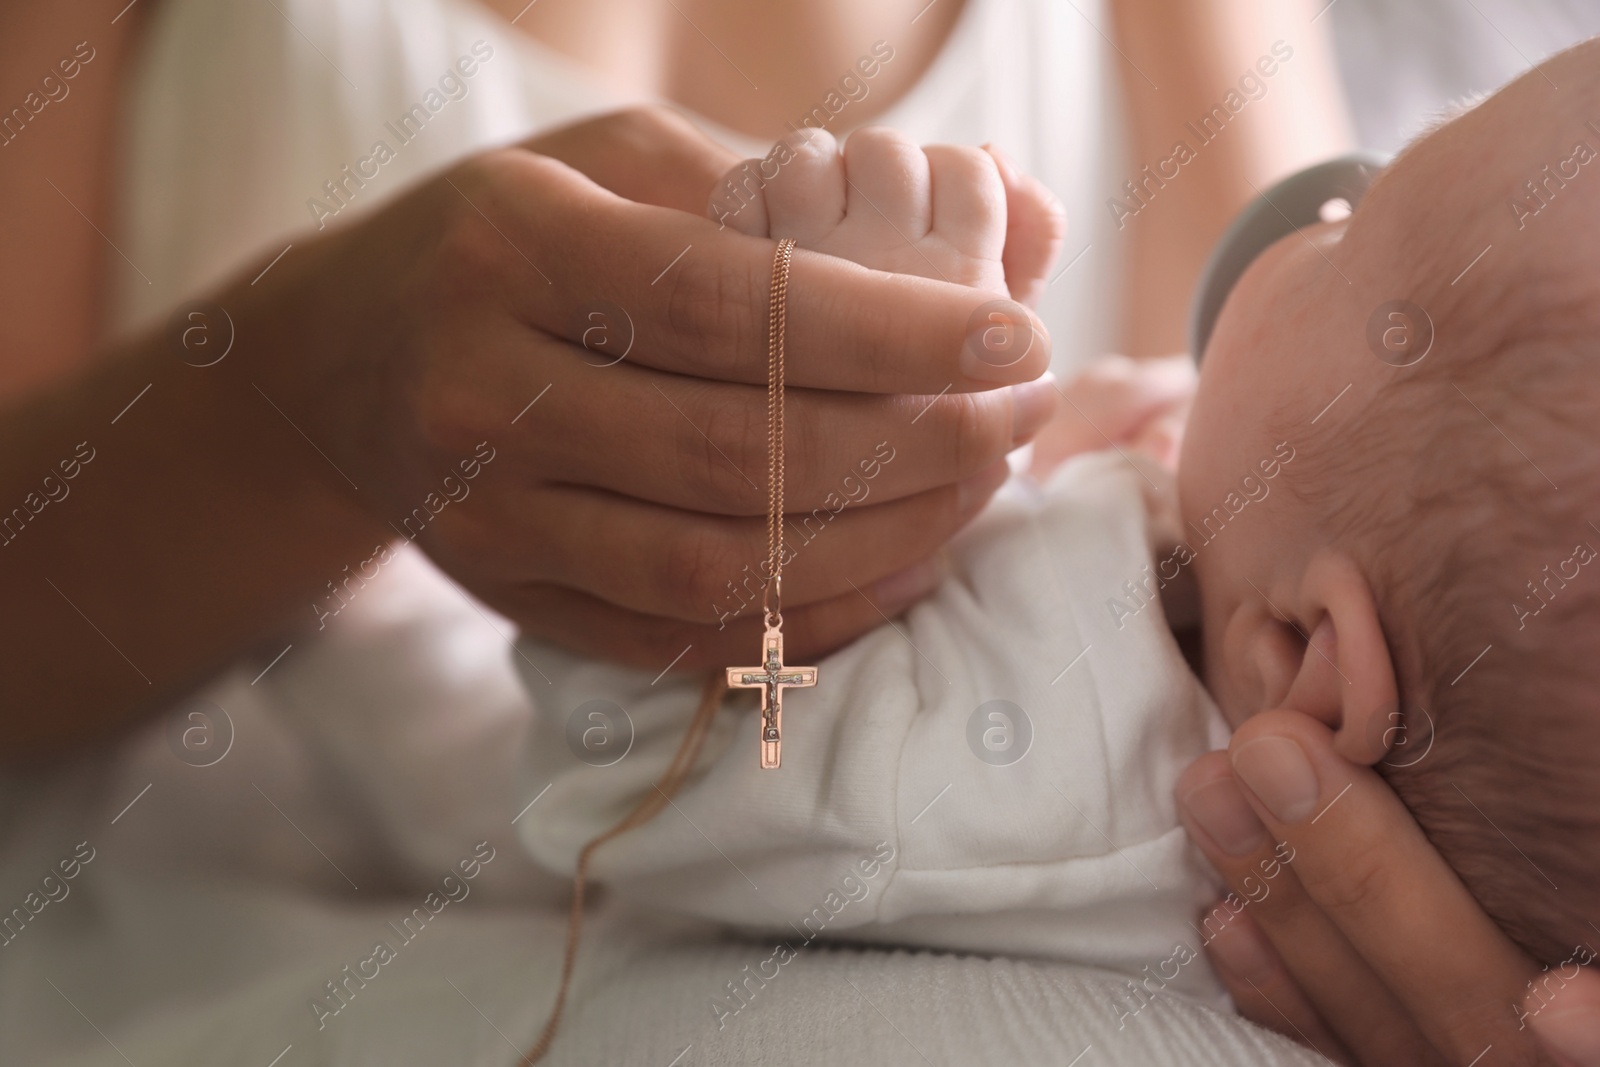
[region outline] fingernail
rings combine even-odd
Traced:
[[[1004,482],[1009,475],[1009,466],[1003,458],[998,460],[978,473],[959,482],[957,504],[959,512],[963,515],[970,515],[979,509]]]
[[[902,608],[916,602],[933,590],[944,577],[945,568],[940,558],[936,557],[904,569],[879,580],[873,587],[873,601],[886,610]]]
[[[1245,799],[1236,782],[1230,777],[1216,779],[1185,794],[1180,800],[1190,816],[1210,837],[1223,852],[1230,856],[1243,856],[1260,848],[1268,839],[1266,828]]]
[[[987,383],[1018,384],[1035,376],[1038,365],[1048,361],[1049,340],[1043,326],[1023,305],[1011,300],[990,300],[972,311],[967,323],[959,363],[962,373],[970,379]],[[1029,356],[1037,351],[1038,355],[1029,364]]]
[[[1016,448],[1037,433],[1054,414],[1057,400],[1054,376],[1048,372],[1040,378],[1032,382],[1011,387],[1013,436],[1012,447]]]
[[[1575,1007],[1563,1011],[1547,1008],[1527,1019],[1540,1041],[1551,1051],[1565,1057],[1578,1067],[1600,1067],[1600,1014],[1588,1007]]]
[[[1264,737],[1246,743],[1233,753],[1231,760],[1236,776],[1253,792],[1280,822],[1297,823],[1312,815],[1320,794],[1320,788],[1314,768],[1300,746],[1291,739],[1279,737]]]

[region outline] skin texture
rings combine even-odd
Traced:
[[[843,147],[823,129],[789,133],[778,144],[784,163],[770,182],[749,183],[750,174],[762,174],[760,159],[747,160],[732,169],[711,196],[707,216],[733,230],[756,238],[789,237],[802,249],[844,259],[874,270],[941,280],[1002,297],[1010,295],[1024,301],[1039,291],[1058,255],[1065,232],[1065,217],[1057,200],[1040,182],[1024,176],[994,151],[950,144],[920,147],[900,133],[880,126],[857,130]],[[1025,442],[1050,421],[1059,392],[1049,374],[1017,392],[1012,412],[1014,442]],[[998,460],[973,479],[985,488],[1003,483],[1010,470],[1005,460]],[[990,308],[985,321],[1000,323],[1002,345],[1018,337],[1012,314]],[[1026,235],[1013,244],[1011,234]]]
[[[1214,240],[1258,187],[1353,145],[1328,39],[1319,0],[1238,0],[1223,5],[1204,0],[1119,0],[1110,4],[1098,28],[1117,41],[1113,72],[1125,93],[1130,177],[1143,165],[1167,157],[1179,137],[1197,143],[1184,126],[1221,100],[1281,37],[1295,54],[1272,78],[1264,95],[1253,101],[1149,206],[1119,232],[1123,307],[1121,351],[1138,358],[1182,351],[1188,292]],[[677,102],[732,129],[771,139],[820,101],[876,40],[893,46],[896,57],[874,77],[870,93],[842,116],[852,125],[871,121],[908,92],[933,61],[963,10],[960,0],[911,0],[753,5],[741,0],[611,0],[582,4],[525,4],[525,0],[488,0],[522,31],[578,62],[611,85]],[[1092,253],[1082,266],[1099,270],[1104,249]]]
[[[268,661],[326,583],[393,535],[389,524],[491,431],[499,447],[512,414],[552,378],[511,369],[512,355],[551,361],[588,356],[574,341],[586,304],[513,303],[505,288],[529,294],[539,241],[564,236],[519,216],[516,207],[574,187],[613,224],[625,219],[667,263],[696,222],[606,202],[558,167],[511,152],[465,165],[380,216],[323,242],[303,242],[249,295],[242,292],[263,262],[217,293],[240,323],[241,347],[208,378],[188,374],[157,336],[108,347],[97,331],[104,274],[126,268],[94,231],[115,232],[108,213],[114,112],[136,30],[160,4],[104,4],[11,3],[0,10],[0,80],[11,102],[78,40],[91,39],[98,56],[21,141],[0,151],[8,241],[0,241],[0,506],[10,507],[149,382],[155,385],[72,489],[0,558],[7,668],[0,686],[0,750],[12,759],[85,746],[163,705],[219,665],[254,647]],[[925,309],[963,307],[939,282],[885,280],[797,256],[798,292],[848,291],[831,316],[857,292],[903,312],[905,332],[813,337],[838,363],[798,361],[821,406],[791,406],[790,441],[817,448],[841,425],[874,426],[921,409],[926,394],[960,383],[915,425],[920,436],[893,466],[897,501],[923,500],[882,529],[911,528],[910,549],[927,548],[929,515],[952,531],[984,495],[958,487],[1011,444],[1015,397],[962,374],[960,326]],[[685,102],[739,130],[774,130],[794,112],[776,84],[742,98],[768,113],[721,111],[737,72],[695,81],[716,65],[676,6],[707,28],[710,6],[537,4],[518,22],[566,16],[565,38],[624,50],[613,57],[569,52],[639,91]],[[673,614],[650,614],[570,583],[574,537],[549,551],[560,582],[493,567],[466,580],[536,633],[657,667],[693,640],[695,657],[751,647],[752,635],[684,621],[702,588],[677,589]],[[625,527],[631,508],[672,506],[649,497],[616,500],[630,454],[595,454],[544,454],[525,485],[490,487],[515,463],[497,458],[466,501],[447,509],[426,542],[440,559],[498,551],[521,562],[544,545],[527,504],[592,504],[587,531]],[[1122,52],[1164,86],[1129,102],[1139,159],[1166,152],[1173,128],[1258,55],[1267,28],[1234,24],[1219,36],[1190,32],[1202,5],[1132,0],[1115,8]],[[700,216],[711,185],[735,160],[659,112],[635,112],[542,137],[530,150],[563,163],[619,198]],[[1125,287],[1133,352],[1172,351],[1181,337],[1185,292],[1210,237],[1250,192],[1195,178],[1145,215]],[[702,485],[696,529],[725,553],[757,498],[718,458],[750,449],[750,429],[725,413],[749,377],[718,383],[680,372],[683,365],[635,369],[693,408],[716,447],[676,425],[688,486]],[[763,5],[734,21],[757,39],[777,14],[802,21],[770,35],[769,47],[817,68],[803,77],[802,110],[875,38],[874,9],[908,25],[907,6],[840,3]],[[835,645],[881,622],[938,578],[931,566],[872,587],[883,560],[849,576],[870,595],[830,594],[822,571],[790,588],[790,649]],[[639,325],[741,328],[738,294],[765,285],[768,243],[716,237],[727,258],[681,282]],[[948,0],[893,37],[898,55],[869,104],[886,107],[924,71],[958,12]],[[501,456],[526,455],[606,413],[591,389],[552,390]],[[1292,1012],[1311,995],[1330,1025],[1365,1026],[1372,1005],[1357,995],[1345,1016],[1334,1010],[1339,978],[1319,990],[1303,966],[1293,972],[1307,992],[1291,1002],[1281,966],[1258,984]],[[500,349],[476,398],[445,373],[444,344]],[[590,569],[659,571],[666,547],[606,542]],[[1376,908],[1374,926],[1422,960],[1454,932],[1395,924]],[[1325,844],[1331,870],[1382,845],[1355,826]],[[640,257],[633,241],[590,264],[591,277],[621,278]],[[495,283],[436,307],[446,267]],[[263,389],[362,489],[354,490],[258,392]],[[525,260],[463,202],[462,191],[513,234]],[[1493,977],[1494,945],[1471,944],[1468,971]],[[1410,1000],[1430,1030],[1455,1024],[1448,1008]],[[1238,126],[1255,144],[1282,144],[1281,123]],[[716,367],[714,350],[668,353],[703,374]],[[1259,186],[1300,161],[1241,171]],[[1395,989],[1429,979],[1398,968],[1384,975]],[[1244,137],[1220,140],[1205,159],[1222,161]],[[1379,827],[1410,824],[1394,804]],[[678,540],[679,562],[702,558]],[[359,362],[388,353],[393,367]],[[264,365],[293,361],[270,379]],[[917,566],[910,551],[890,566]]]
[[[237,321],[236,350],[204,376],[173,359],[162,336],[131,343],[101,372],[85,374],[3,418],[6,496],[21,499],[72,447],[81,411],[109,419],[148,381],[155,385],[59,508],[45,512],[7,547],[0,588],[13,606],[4,634],[21,667],[5,674],[4,707],[56,707],[57,716],[6,718],[10,754],[90,735],[170,698],[245,644],[314,624],[310,606],[346,565],[365,560],[485,442],[496,457],[465,500],[443,509],[418,541],[448,571],[531,633],[659,670],[692,643],[680,667],[716,663],[758,641],[758,619],[740,616],[719,629],[711,608],[727,580],[764,554],[763,493],[744,476],[764,455],[764,369],[743,356],[764,332],[771,245],[699,218],[714,178],[735,162],[670,114],[640,110],[462,164],[356,227],[328,234],[251,286],[262,262],[215,295]],[[801,252],[794,262],[790,326],[789,499],[822,500],[842,472],[890,436],[900,455],[875,483],[873,500],[848,510],[794,568],[785,587],[787,634],[800,655],[835,646],[910,602],[938,577],[933,569],[883,582],[936,551],[998,485],[992,469],[1018,436],[1012,391],[995,386],[1037,378],[1049,360],[1046,342],[1005,368],[973,359],[965,343],[970,317],[993,295]],[[695,208],[625,201],[581,173],[586,166],[605,182],[618,140],[653,169],[674,167]],[[615,366],[581,345],[586,309],[603,300],[627,310],[637,334],[635,357]],[[546,249],[567,249],[558,283],[537,273]],[[650,282],[689,243],[706,255],[686,257],[660,286]],[[121,551],[107,553],[102,531],[117,530]],[[599,426],[608,449],[581,447]],[[573,205],[565,214],[536,210],[549,201]],[[548,387],[533,415],[511,421]]]
[[[1267,250],[1239,282],[1219,321],[1204,364],[1179,471],[1184,512],[1197,549],[1193,567],[1201,585],[1208,685],[1237,731],[1228,752],[1212,754],[1191,767],[1177,787],[1192,836],[1243,896],[1280,840],[1297,855],[1210,948],[1243,1011],[1328,1053],[1361,1064],[1468,1063],[1492,1043],[1499,1063],[1549,1062],[1557,1046],[1569,1057],[1561,1062],[1595,1063],[1600,1039],[1600,978],[1582,971],[1555,1001],[1520,1028],[1514,1009],[1540,968],[1491,923],[1373,769],[1395,739],[1388,715],[1398,705],[1392,647],[1407,647],[1384,632],[1373,581],[1375,559],[1362,543],[1334,535],[1306,498],[1283,487],[1320,459],[1316,449],[1382,449],[1384,462],[1322,464],[1316,477],[1333,482],[1316,488],[1360,511],[1386,512],[1417,452],[1402,429],[1393,438],[1357,418],[1404,370],[1377,359],[1364,340],[1371,311],[1399,293],[1430,308],[1440,346],[1454,346],[1461,359],[1530,309],[1498,298],[1594,277],[1599,266],[1590,243],[1568,235],[1594,232],[1595,199],[1570,196],[1549,208],[1551,225],[1519,236],[1507,204],[1523,178],[1551,159],[1566,158],[1575,132],[1600,103],[1592,43],[1552,60],[1546,73],[1564,88],[1558,107],[1539,72],[1415,144],[1376,184],[1350,220],[1309,228]],[[1438,391],[1421,395],[1414,417],[1427,420],[1448,399],[1449,347],[1416,373],[1441,374]],[[1466,288],[1450,281],[1488,243],[1504,251]],[[1213,507],[1252,497],[1219,532],[1201,531]],[[1271,491],[1265,461],[1292,455]]]
[[[759,175],[762,160],[750,159],[732,169],[712,196],[708,216],[750,237],[794,237],[798,247],[842,258],[876,270],[934,278],[1031,304],[1060,252],[1067,224],[1059,202],[1039,181],[1021,173],[997,150],[951,145],[919,147],[899,132],[878,126],[856,130],[844,147],[825,129],[786,134],[778,143],[793,157],[748,201],[727,193],[753,171]]]
[[[639,665],[701,667],[749,643],[748,619],[719,628],[714,602],[757,551],[760,495],[743,472],[760,469],[749,362],[731,355],[752,337],[752,318],[725,311],[764,298],[765,254],[725,233],[703,243],[642,299],[653,311],[619,299],[640,332],[634,354],[595,390],[570,358],[595,299],[612,294],[654,241],[677,241],[663,265],[694,239],[671,214],[630,211],[530,156],[559,160],[624,200],[700,214],[711,183],[734,161],[668,115],[638,112],[545,135],[526,152],[484,156],[342,235],[296,242],[296,254],[244,293],[260,262],[215,294],[243,324],[238,349],[206,381],[184,378],[157,336],[105,347],[95,333],[104,272],[127,268],[108,246],[112,119],[139,27],[159,5],[148,0],[124,12],[16,4],[0,13],[0,70],[45,72],[74,41],[92,36],[96,58],[0,161],[17,241],[0,243],[0,272],[12,313],[0,318],[0,499],[14,503],[148,384],[149,425],[123,418],[101,482],[75,481],[72,501],[39,516],[55,530],[12,543],[0,587],[15,607],[5,632],[26,667],[3,682],[6,707],[56,709],[0,722],[12,756],[79,745],[168,702],[235,654],[280,649],[347,564],[368,560],[443,477],[509,420],[497,408],[552,387],[494,474],[528,461],[529,492],[513,501],[476,482],[472,500],[446,510],[421,541],[447,569],[536,634]],[[795,265],[797,334],[791,380],[791,499],[813,502],[880,440],[874,428],[906,422],[906,445],[867,505],[843,514],[838,538],[806,555],[785,589],[791,651],[813,655],[862,633],[930,588],[940,575],[930,558],[993,489],[995,459],[1022,435],[1013,410],[1038,410],[1041,398],[994,389],[1039,373],[1044,347],[1004,374],[962,358],[962,301],[942,300],[942,282],[839,282],[834,305],[813,257]],[[683,6],[616,1],[618,5],[547,5],[505,14],[624,90],[681,100],[740,130],[775,130],[860,58],[860,42],[892,38],[896,52],[856,119],[895,102],[931,63],[959,13],[958,4],[788,5],[752,13],[717,0]],[[717,27],[727,47],[774,75],[765,92],[726,91],[736,71],[708,61],[696,25]],[[905,289],[908,319],[869,317],[856,338],[840,335],[840,307],[887,291]],[[524,286],[542,240],[582,248],[561,288]],[[574,211],[513,234],[508,219],[536,195]],[[572,240],[578,204],[595,205],[616,225],[607,238]],[[534,333],[552,373],[526,382],[511,367]],[[447,361],[437,346],[472,336],[478,363]],[[833,328],[807,338],[807,298]],[[712,343],[653,345],[701,331]],[[640,537],[644,523],[658,523],[665,537]],[[36,179],[55,173],[63,198]]]
[[[758,469],[759,432],[745,420],[747,375],[719,374],[752,325],[723,311],[764,297],[767,265],[758,244],[722,234],[710,262],[693,257],[646,297],[662,301],[650,315],[629,303],[640,331],[712,331],[671,367],[618,367],[608,378],[618,395],[505,373],[536,332],[509,303],[470,322],[471,293],[440,298],[454,278],[507,271],[479,289],[499,294],[522,284],[532,258],[514,250],[468,202],[496,184],[515,207],[595,190],[558,167],[534,172],[481,159],[340,238],[296,240],[296,254],[251,289],[259,262],[214,294],[233,314],[240,342],[216,373],[197,379],[154,335],[109,346],[99,334],[105,275],[130,269],[110,246],[114,120],[140,30],[160,6],[146,0],[136,5],[13,4],[0,11],[0,87],[15,104],[83,40],[95,55],[15,142],[0,148],[4,240],[0,249],[0,498],[17,507],[86,439],[98,458],[0,559],[0,589],[12,607],[3,632],[22,668],[0,682],[0,752],[13,761],[80,747],[163,706],[235,655],[282,650],[345,568],[367,559],[485,436],[444,447],[432,433],[472,436],[490,398],[461,389],[438,344],[471,333],[501,364],[471,368],[519,398],[495,434],[545,385],[553,386],[510,455],[541,447],[536,494],[504,506],[483,480],[429,532],[425,545],[442,560],[472,560],[463,578],[535,633],[658,669],[693,642],[680,667],[694,667],[752,643],[747,619],[718,630],[712,602],[756,542],[758,497],[738,472]],[[992,465],[1014,439],[1009,392],[967,396],[966,376],[930,384],[925,335],[878,316],[860,338],[826,337],[841,373],[805,358],[812,339],[797,342],[790,441],[813,450],[790,464],[792,492],[818,497],[881,439],[874,431],[953,386],[912,429],[870,503],[840,517],[836,548],[819,547],[787,587],[791,648],[830,648],[877,624],[933,586],[939,571],[927,559],[993,489]],[[528,151],[564,161],[619,197],[675,210],[621,218],[608,245],[562,237],[602,260],[585,277],[606,279],[542,304],[544,359],[564,368],[596,293],[640,264],[636,235],[664,237],[701,214],[711,185],[734,158],[667,113],[637,111],[551,133]],[[901,36],[873,103],[889,100],[924,67],[948,26],[938,11]],[[615,433],[620,402],[653,414],[651,449],[636,418]],[[826,27],[839,13],[797,4],[795,18]],[[112,432],[103,428],[147,383],[153,387]],[[941,285],[928,283],[908,297],[914,305],[939,300]],[[838,568],[829,556],[852,542],[863,555]],[[638,523],[659,519],[667,537],[639,539]],[[800,259],[796,283],[815,282],[816,260]],[[964,321],[950,338],[951,365],[959,361]],[[677,55],[689,45],[667,36],[653,45]]]

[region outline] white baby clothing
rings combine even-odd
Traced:
[[[1069,960],[1134,974],[1163,963],[1176,987],[1203,994],[1216,991],[1204,961],[1185,959],[1201,949],[1193,921],[1217,890],[1177,820],[1171,789],[1183,766],[1226,740],[1216,709],[1181,656],[1149,577],[1153,551],[1163,539],[1164,473],[1105,451],[1073,458],[1042,488],[1016,479],[950,547],[954,571],[930,598],[820,662],[817,686],[785,692],[782,768],[758,768],[758,716],[748,693],[728,701],[706,743],[696,772],[655,820],[605,844],[592,870],[617,896],[639,906],[713,919],[792,942],[818,937]],[[698,705],[702,676],[662,678],[524,642],[517,660],[538,710],[529,753],[539,815],[517,826],[535,860],[569,873],[580,849],[644,799],[671,760]]]

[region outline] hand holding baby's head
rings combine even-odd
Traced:
[[[1593,389],[1600,346],[1600,168],[1585,165],[1600,156],[1600,42],[1570,51],[1419,139],[1379,179],[1352,217],[1288,236],[1261,255],[1230,296],[1210,342],[1179,472],[1184,513],[1204,601],[1207,683],[1234,724],[1263,709],[1290,707],[1326,722],[1346,758],[1379,765],[1439,849],[1489,912],[1536,957],[1555,963],[1594,936],[1600,901],[1593,859],[1600,828],[1595,644],[1600,640],[1600,390]],[[1259,462],[1292,452],[1276,483],[1261,483]]]
[[[1189,541],[1163,563],[1196,568],[1203,596],[1207,683],[1233,722],[1281,706],[1321,719],[1345,757],[1381,767],[1450,864],[1489,911],[1533,954],[1552,962],[1568,957],[1600,909],[1588,858],[1600,827],[1600,795],[1587,753],[1598,734],[1589,677],[1600,596],[1600,510],[1584,510],[1599,488],[1600,393],[1587,388],[1600,344],[1600,169],[1585,165],[1600,155],[1600,83],[1586,45],[1546,67],[1565,89],[1557,100],[1537,73],[1425,135],[1381,176],[1353,217],[1290,235],[1266,251],[1240,280],[1216,324],[1183,447],[1180,484]],[[808,131],[734,170],[712,200],[711,215],[750,235],[796,235],[801,246],[879,269],[938,278],[1027,299],[1037,293],[1063,234],[1059,206],[1000,158],[973,149],[921,148],[886,130],[861,130],[841,149],[826,132]],[[1168,396],[1139,371],[1103,368],[1067,388],[1078,422],[1097,396],[1143,427],[1151,413],[1181,409],[1186,384]],[[1062,419],[1040,440],[1045,460],[1100,445],[1102,433],[1074,445]],[[1040,426],[1047,404],[1019,426],[1019,441]]]

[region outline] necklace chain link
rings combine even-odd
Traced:
[[[783,447],[784,443],[785,339],[787,293],[790,264],[796,241],[792,237],[779,240],[774,258],[769,299],[768,387],[767,400],[768,430],[768,582],[764,603],[767,625],[781,625],[781,584],[783,561],[784,469]]]

